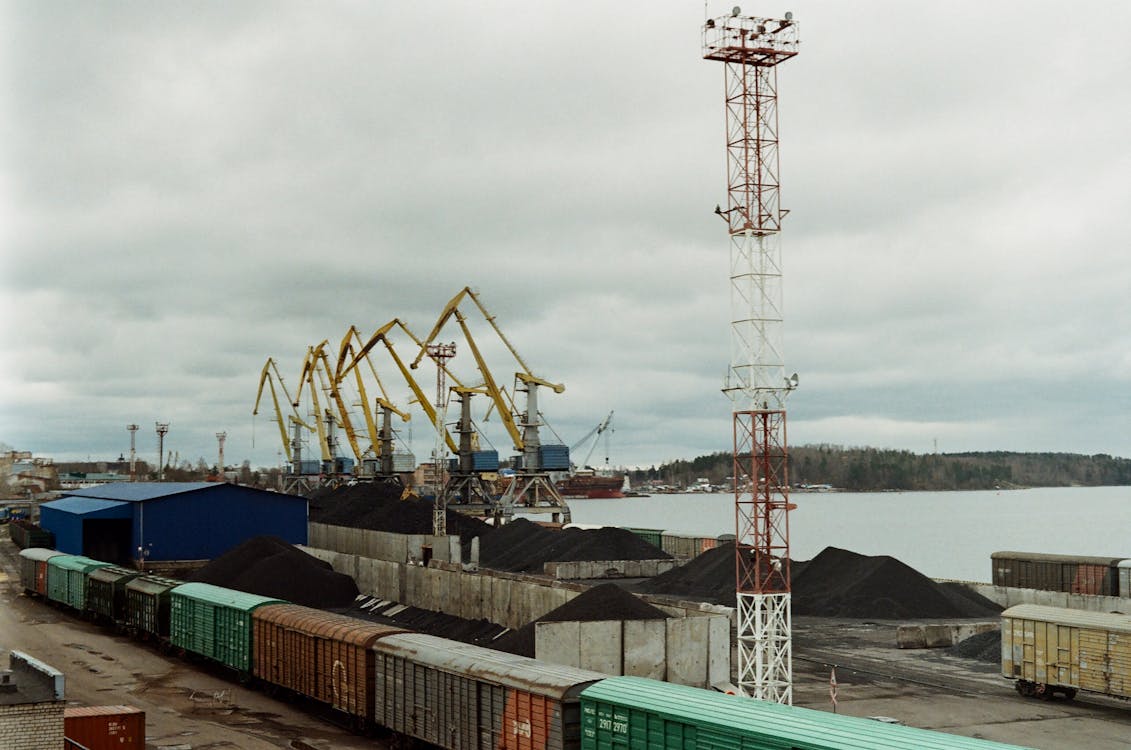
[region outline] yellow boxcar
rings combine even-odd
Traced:
[[[1020,695],[1049,699],[1057,692],[1071,699],[1081,690],[1131,699],[1131,616],[1034,605],[1017,605],[1002,612],[1002,675],[1013,680]]]

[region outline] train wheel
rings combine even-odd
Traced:
[[[1037,698],[1047,701],[1052,699],[1053,695],[1053,691],[1048,684],[1040,683],[1035,686],[1035,694]]]
[[[1064,691],[1064,693],[1066,700],[1071,701],[1076,697],[1077,693],[1077,689],[1073,688],[1069,688]]]
[[[1032,697],[1034,694],[1034,684],[1025,680],[1018,680],[1015,684],[1016,691],[1023,697]]]

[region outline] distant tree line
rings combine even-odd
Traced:
[[[791,484],[826,485],[853,491],[912,490],[970,490],[1021,487],[1100,486],[1131,485],[1131,460],[1102,454],[987,452],[917,454],[907,451],[870,448],[848,448],[832,445],[809,445],[789,448],[789,480]],[[713,484],[729,485],[733,469],[733,457],[731,453],[719,452],[687,460],[671,461],[649,469],[632,471],[629,476],[634,485],[649,482],[684,488],[704,477]]]

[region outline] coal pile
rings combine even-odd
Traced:
[[[665,619],[667,615],[661,610],[643,601],[615,584],[607,583],[589,589],[573,599],[531,623],[500,638],[490,645],[495,649],[533,658],[535,649],[535,622],[545,622],[631,620]]]
[[[946,650],[948,654],[964,658],[990,663],[999,664],[1001,660],[1001,630],[992,630],[972,636],[963,640]]]
[[[339,609],[351,606],[359,593],[356,584],[350,576],[335,572],[329,564],[302,551],[280,538],[272,536],[259,536],[248,540],[225,553],[194,573],[188,580],[206,583],[319,609]]]
[[[367,597],[342,613],[346,615],[373,622],[401,627],[416,632],[423,633],[490,648],[494,640],[508,629],[485,619],[470,620],[439,612],[412,607],[404,607],[388,601],[377,602]]]
[[[414,498],[401,500],[402,487],[393,483],[371,482],[342,487],[326,492],[317,493],[308,500],[309,514],[312,522],[405,534],[433,534],[433,501]],[[471,539],[489,532],[493,527],[476,518],[448,509],[446,517],[448,534],[457,535],[466,546]]]
[[[955,588],[940,585],[891,556],[866,556],[829,546],[816,556],[792,582],[794,614],[833,617],[892,619],[941,618],[969,618],[995,616],[1002,610],[997,605],[975,594],[961,594]]]
[[[884,556],[866,556],[829,546],[809,562],[791,561],[792,614],[831,617],[886,619],[965,618],[995,617],[1002,611],[998,605],[958,584],[939,584],[892,557]],[[734,546],[729,543],[703,553],[685,565],[638,585],[637,591],[733,606],[735,577]]]
[[[669,555],[632,532],[624,529],[609,527],[594,529],[567,528],[561,530],[549,529],[522,518],[517,518],[509,523],[493,530],[480,539],[480,566],[503,571],[541,573],[545,562],[669,559]]]

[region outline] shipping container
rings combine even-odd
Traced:
[[[1131,699],[1131,616],[1034,605],[1017,605],[1002,612],[1002,676],[1015,681],[1016,688],[1022,695],[1048,698],[1057,692],[1071,698],[1080,690]]]
[[[112,565],[90,571],[87,578],[86,610],[96,617],[113,622],[124,622],[126,610],[126,591],[125,587],[128,582],[141,575],[140,571]]]
[[[20,550],[20,565],[21,583],[24,590],[45,597],[47,593],[47,559],[64,554],[55,550],[36,547]]]
[[[998,586],[1044,590],[1090,595],[1119,596],[1119,582],[1118,565],[1123,558],[1061,555],[1007,551],[992,553],[992,582]]]
[[[137,635],[160,639],[169,637],[170,613],[170,590],[185,583],[181,580],[150,575],[142,575],[128,582],[125,587],[126,597],[125,623],[128,628]]]
[[[47,560],[47,598],[81,612],[86,610],[87,576],[89,572],[101,567],[106,567],[111,564],[76,555],[58,555]]]
[[[380,637],[406,631],[402,628],[374,623],[293,604],[267,604],[252,611],[252,672],[256,678],[319,701],[360,720],[357,725],[369,725],[371,721],[372,701],[370,688],[374,673],[374,654],[370,647]]]
[[[1004,744],[787,705],[635,677],[613,677],[586,688],[581,694],[582,728],[581,750],[617,748],[679,749],[701,747],[753,750],[902,750],[926,748],[933,750],[1021,750],[1018,746]]]
[[[607,676],[600,673],[557,665],[424,634],[406,633],[379,638],[372,648],[376,655],[373,718],[376,723],[397,732],[447,748],[491,748],[495,750],[575,750],[580,740],[579,693],[587,686]]]
[[[64,734],[66,739],[76,743],[89,750],[145,750],[145,712],[132,706],[118,705],[114,706],[82,707],[64,707]]]
[[[266,604],[286,603],[280,600],[246,593],[198,582],[189,582],[170,590],[170,640],[173,646],[207,658],[231,668],[242,674],[249,674],[251,668],[252,628],[251,613],[255,609]]]

